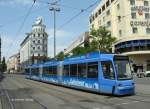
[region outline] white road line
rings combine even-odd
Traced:
[[[129,105],[127,104],[137,103],[141,101],[131,101],[133,102],[128,102],[116,104],[113,106],[124,105]]]

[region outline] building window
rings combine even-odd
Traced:
[[[121,9],[120,8],[120,4],[117,4],[117,10]]]
[[[92,19],[90,17],[90,25],[92,23]],[[43,36],[44,38],[44,35]]]
[[[135,0],[130,0],[130,5],[135,5]]]
[[[110,5],[109,0],[106,2],[106,7],[108,7]]]
[[[111,25],[111,21],[108,21],[107,23],[107,27],[110,27]]]
[[[148,6],[149,5],[148,1],[144,1],[144,6]]]
[[[146,28],[146,33],[149,34],[150,34],[150,28]]]
[[[119,35],[121,38],[122,34],[122,30],[119,30]]]
[[[99,16],[101,13],[101,9],[99,9]]]
[[[38,50],[40,50],[40,46],[38,46]]]
[[[95,21],[94,14],[92,18],[94,22],[94,19]]]
[[[150,14],[149,13],[145,13],[145,19],[149,19],[150,18]]]
[[[136,13],[131,13],[131,15],[132,19],[136,19]]]
[[[102,6],[102,11],[106,10],[105,9],[105,5]]]
[[[35,45],[35,40],[33,42]]]
[[[111,0],[111,4],[113,1],[115,0]]]
[[[33,37],[35,37],[35,34],[33,34]]]
[[[134,34],[138,33],[138,29],[135,27],[133,28],[132,29],[132,30]]]
[[[118,16],[118,22],[121,22],[121,16]]]
[[[98,13],[96,11],[95,18],[99,17],[98,16]]]
[[[40,34],[38,34],[38,37],[40,37]]]
[[[33,47],[33,50],[35,50],[35,47]]]
[[[108,17],[110,14],[110,10],[109,10],[106,12]]]
[[[38,43],[40,43],[40,40],[38,40]]]

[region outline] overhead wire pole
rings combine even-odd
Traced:
[[[48,9],[51,11],[53,11],[54,17],[54,59],[56,56],[56,12],[59,12],[60,10],[61,9],[56,7],[57,1],[52,4],[51,5],[53,6]]]

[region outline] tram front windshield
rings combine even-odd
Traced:
[[[123,56],[121,60],[121,58],[117,59],[116,57],[115,61],[115,65],[117,73],[117,76],[118,80],[128,80],[132,79],[131,68],[129,63],[129,59],[124,57]]]

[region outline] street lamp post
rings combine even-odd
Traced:
[[[59,12],[60,10],[60,8],[57,8],[56,5],[57,4],[53,4],[55,5],[48,10],[53,11],[54,15],[54,59],[56,56],[56,12]]]

